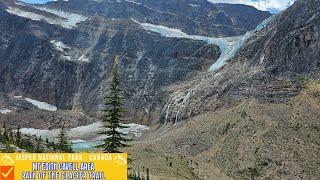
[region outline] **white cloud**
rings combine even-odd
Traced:
[[[292,5],[295,0],[208,0],[209,2],[216,3],[223,3],[240,4],[244,4],[253,6],[260,10],[277,10],[279,11],[284,9],[291,5]]]

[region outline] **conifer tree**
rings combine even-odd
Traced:
[[[150,180],[149,169],[147,167],[146,171],[147,175],[146,179],[149,180]]]
[[[9,140],[8,133],[7,131],[5,122],[4,121],[3,127],[4,131],[3,134],[4,142],[7,142]]]
[[[55,143],[54,142],[53,140],[50,144],[50,145],[53,149],[55,152],[56,148],[57,148]]]
[[[3,123],[3,127],[4,131],[3,132],[4,142],[8,142],[9,140],[8,131],[7,130],[6,123]]]
[[[21,138],[20,125],[19,125],[16,132],[16,143],[19,148],[20,146]]]
[[[13,140],[13,133],[11,129],[9,129],[9,135],[10,141]]]
[[[34,150],[38,153],[42,152],[41,141],[41,136],[38,138],[36,138],[36,144],[37,142],[36,146],[36,150]]]
[[[58,140],[57,145],[57,149],[61,152],[72,152],[72,149],[67,140],[67,133],[64,127],[64,125],[62,125],[62,126],[59,133],[57,138]]]
[[[103,111],[102,120],[104,129],[101,134],[107,135],[103,143],[99,147],[103,148],[105,153],[120,153],[121,149],[128,146],[126,142],[130,140],[126,138],[124,134],[120,132],[120,130],[128,127],[121,124],[122,120],[123,113],[126,111],[122,108],[123,102],[122,104],[123,99],[122,92],[120,85],[119,70],[117,63],[113,70],[113,76],[112,81],[110,85],[109,94],[104,98],[104,102],[105,108]]]

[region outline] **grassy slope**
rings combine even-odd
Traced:
[[[134,160],[133,171],[144,171],[143,167],[149,167],[153,179],[253,179],[319,179],[320,175],[316,172],[320,162],[320,148],[319,144],[320,134],[320,85],[314,82],[309,82],[304,90],[287,104],[280,104],[260,103],[253,100],[249,100],[229,109],[203,114],[170,128],[167,132],[161,134],[166,127],[148,133],[135,145],[129,149]],[[172,167],[167,166],[172,161]]]

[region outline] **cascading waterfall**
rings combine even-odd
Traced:
[[[164,124],[165,126],[167,124],[168,116],[169,116],[169,112],[171,104],[169,100],[168,106],[167,104],[167,109],[165,117]]]

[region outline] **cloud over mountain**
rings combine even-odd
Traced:
[[[286,8],[294,3],[294,0],[208,0],[209,2],[216,3],[223,3],[240,4],[244,4],[253,6],[257,8],[258,9],[263,10],[270,11],[274,13],[282,10]]]

